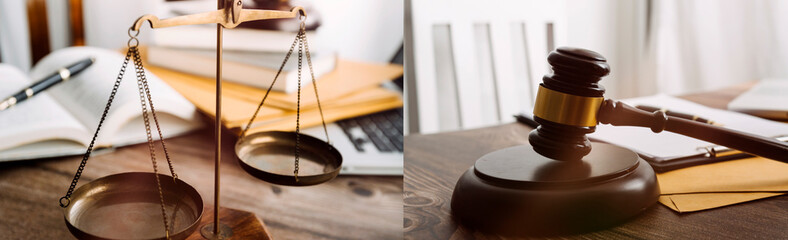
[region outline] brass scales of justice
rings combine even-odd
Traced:
[[[244,22],[298,17],[301,22],[300,29],[278,72],[249,122],[240,134],[235,150],[242,169],[254,177],[271,183],[289,186],[305,186],[319,184],[333,179],[339,172],[342,162],[342,155],[330,144],[312,68],[310,53],[305,32],[306,13],[303,7],[293,7],[290,11],[256,10],[243,9],[241,0],[218,0],[218,10],[166,19],[160,19],[152,14],[139,17],[128,30],[129,37],[128,50],[96,131],[67,192],[59,201],[69,231],[79,239],[196,239],[225,239],[245,236],[239,233],[267,237],[262,225],[242,222],[233,222],[228,225],[220,222],[221,99],[222,60],[222,28],[234,28]],[[216,71],[215,161],[213,221],[200,226],[203,214],[203,202],[201,196],[192,186],[178,178],[164,143],[138,48],[139,42],[136,37],[145,21],[150,23],[151,28],[158,28],[202,24],[217,24]],[[128,172],[101,177],[76,189],[77,183],[93,149],[93,144],[108,113],[130,61],[133,62],[150,153],[154,172]],[[298,61],[298,98],[295,132],[269,131],[246,134],[286,63],[296,49]],[[300,133],[301,70],[305,53],[327,141]],[[158,134],[171,176],[158,173],[153,135]],[[155,126],[155,131],[151,130],[150,115]],[[236,235],[230,225],[237,229]],[[195,232],[199,228],[199,234]]]

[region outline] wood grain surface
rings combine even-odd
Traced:
[[[219,213],[220,222],[227,225],[232,230],[232,237],[238,239],[252,239],[269,240],[271,237],[267,228],[253,213],[229,208],[221,207]],[[185,240],[198,240],[205,239],[201,233],[201,228],[213,225],[213,205],[206,205],[200,223],[200,227],[189,236]]]
[[[233,149],[235,138],[231,136],[223,136],[221,192],[221,206],[252,212],[265,223],[273,239],[402,239],[402,199],[403,183],[401,177],[352,176],[340,176],[325,184],[307,187],[288,187],[273,185],[252,177],[242,170],[234,157]],[[73,239],[67,228],[57,201],[66,191],[82,157],[71,157],[0,163],[0,239]],[[210,126],[191,134],[165,140],[179,177],[196,188],[206,205],[213,205],[213,134]],[[144,144],[119,148],[113,152],[93,156],[89,161],[79,183],[79,187],[93,179],[111,174],[132,171],[152,171],[147,148]],[[166,163],[162,158],[159,170],[166,170]]]
[[[527,143],[527,135],[532,129],[522,124],[513,123],[503,125],[464,131],[426,135],[413,135],[405,137],[404,222],[405,239],[505,239],[505,237],[477,232],[459,225],[451,218],[450,207],[451,195],[457,180],[478,158],[487,153],[506,147]],[[661,205],[656,204],[632,220],[612,228],[581,234],[553,237],[557,239],[786,239],[788,235],[788,196],[782,196],[710,210],[686,214],[679,214]],[[686,95],[682,98],[716,108],[723,108],[736,96],[752,86],[752,82],[708,93]]]

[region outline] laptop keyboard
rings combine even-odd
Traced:
[[[400,108],[358,117],[339,121],[337,123],[359,152],[365,152],[364,143],[371,142],[381,152],[403,152],[403,109]]]

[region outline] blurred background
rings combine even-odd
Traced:
[[[766,78],[788,78],[788,15],[788,2],[776,0],[739,1],[735,0],[603,0],[593,1],[573,0],[553,1],[537,0],[515,1],[500,0],[486,1],[419,1],[407,0],[405,4],[406,91],[406,133],[429,133],[487,126],[514,121],[513,115],[530,109],[542,76],[551,72],[546,61],[547,53],[560,46],[580,47],[595,51],[606,57],[611,67],[611,73],[600,82],[607,90],[605,97],[619,99],[663,93],[675,95],[712,90]]]
[[[5,0],[0,2],[0,55],[3,63],[9,63],[24,69],[30,69],[36,53],[31,53],[31,49],[47,48],[51,51],[74,45],[83,45],[114,49],[124,48],[128,39],[126,29],[142,14],[156,14],[160,16],[173,15],[172,10],[183,12],[212,10],[216,8],[216,0],[169,1],[161,0],[110,1],[96,0]],[[321,19],[322,26],[316,29],[320,39],[312,39],[314,43],[337,52],[341,57],[352,60],[388,63],[396,54],[402,43],[402,32],[403,1],[393,1],[333,0],[329,1],[254,1],[250,0],[245,3],[246,8],[254,7],[255,2],[284,2],[293,5],[309,5],[316,14],[308,20]],[[152,40],[157,33],[145,27],[140,37],[142,45],[156,45]],[[260,8],[267,7],[260,4]]]

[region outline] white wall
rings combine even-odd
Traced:
[[[656,73],[659,90],[671,94],[679,94],[698,91],[707,91],[758,79],[774,77],[788,79],[788,15],[788,1],[774,0],[735,1],[729,0],[716,1],[706,0],[686,1],[665,0],[656,2],[657,17],[657,56]]]
[[[319,10],[324,24],[318,30],[320,46],[335,50],[343,58],[354,60],[386,63],[390,61],[402,43],[403,39],[404,5],[404,0],[320,0],[312,1],[315,7]]]
[[[788,78],[788,14],[788,1],[774,0],[755,0],[749,1],[727,0],[602,0],[596,1],[568,0],[568,45],[592,49],[607,57],[611,66],[611,74],[600,83],[607,88],[606,97],[624,98],[662,93],[677,95],[712,90],[764,78]],[[650,1],[652,5],[650,15],[646,13]]]
[[[3,63],[14,65],[23,71],[28,72],[31,66],[31,61],[30,42],[28,30],[26,4],[26,0],[2,0],[0,3],[0,52]]]
[[[645,36],[646,0],[600,0],[596,1],[574,0],[567,0],[567,45],[577,47],[585,48],[599,53],[606,57],[611,67],[611,73],[600,82],[607,90],[605,96],[611,98],[624,98],[647,94],[654,94],[647,92],[654,87],[640,79],[648,76],[641,74],[641,67],[644,62],[643,57],[647,54]]]
[[[155,14],[158,6],[164,0],[137,0],[133,1],[125,0],[121,1],[93,0],[83,0],[83,18],[85,30],[85,37],[86,45],[112,49],[118,49],[126,47],[129,37],[127,31],[137,18],[145,14]],[[141,44],[149,43],[151,34],[145,34],[145,31],[150,31],[150,27],[143,27],[142,33],[138,37]]]

